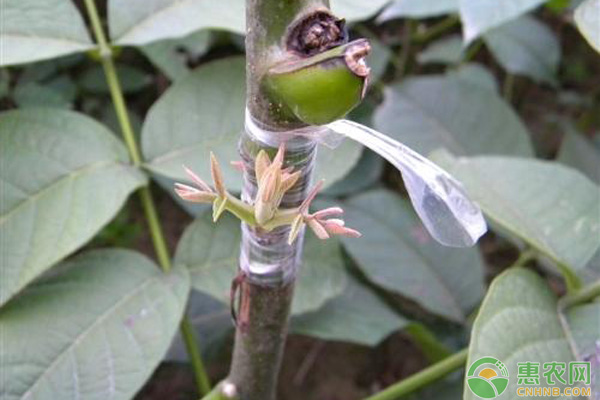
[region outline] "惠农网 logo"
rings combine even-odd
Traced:
[[[466,377],[468,386],[473,393],[478,397],[484,399],[493,399],[499,396],[505,391],[508,386],[509,380],[509,374],[505,365],[500,361],[493,357],[482,357],[471,364]]]

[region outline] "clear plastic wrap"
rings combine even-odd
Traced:
[[[401,173],[414,208],[432,237],[444,245],[454,247],[471,247],[488,230],[479,206],[469,199],[462,185],[448,173],[426,158],[404,145],[368,127],[349,120],[339,120],[324,126],[310,126],[285,132],[268,130],[260,127],[247,112],[244,133],[240,142],[240,150],[245,166],[244,183],[242,198],[251,203],[255,197],[257,188],[255,179],[252,152],[262,148],[276,148],[284,141],[286,146],[286,166],[304,170],[303,177],[293,189],[285,195],[281,207],[286,208],[296,207],[302,202],[309,188],[316,155],[317,144],[321,143],[334,148],[346,137],[363,144],[393,164]],[[291,245],[287,243],[288,227],[281,227],[269,232],[243,224],[240,268],[249,278],[265,284],[277,284],[295,279],[298,269],[303,240],[298,240]]]

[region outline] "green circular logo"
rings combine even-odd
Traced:
[[[482,357],[471,364],[467,374],[467,383],[471,391],[478,397],[484,399],[493,399],[501,395],[507,388],[509,381],[509,374],[505,365],[500,361],[493,357]]]

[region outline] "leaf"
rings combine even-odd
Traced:
[[[438,16],[446,14],[454,13],[458,11],[458,0],[421,0],[417,1],[411,0],[396,0],[383,11],[377,18],[377,23],[382,23],[390,20],[402,18],[426,18]]]
[[[532,156],[532,150],[527,130],[515,112],[496,94],[478,84],[451,77],[435,76],[408,79],[401,84],[397,84],[386,88],[384,102],[376,111],[374,119],[376,129],[406,144],[422,154],[426,154],[441,147],[445,147],[455,154],[511,154],[525,156]]]
[[[209,296],[203,293],[196,291],[192,291],[186,312],[187,317],[195,331],[197,340],[205,362],[209,362],[217,356],[232,332],[233,334],[234,327],[229,307]],[[182,362],[187,362],[189,358],[186,348],[180,333],[178,333],[175,338],[165,359]]]
[[[212,223],[209,211],[197,218],[186,230],[178,245],[174,263],[185,265],[190,271],[193,288],[209,295],[225,304],[229,304],[229,297],[231,282],[237,273],[241,234],[238,220],[227,213],[216,224]],[[320,241],[307,232],[303,263],[295,293],[292,313],[297,314],[317,310],[328,300],[342,293],[346,285],[344,267],[338,243],[334,241]]]
[[[345,178],[337,182],[328,188],[324,193],[326,196],[343,196],[353,194],[364,190],[376,184],[383,174],[385,164],[383,159],[378,155],[370,150],[365,149],[360,159],[353,169],[349,172]]]
[[[468,193],[480,206],[490,220],[513,235],[523,240],[539,252],[551,258],[554,262],[575,269],[582,269],[600,246],[600,222],[598,218],[600,210],[600,188],[575,170],[547,161],[506,157],[477,157],[452,159],[436,153],[434,160],[438,162],[465,185]]]
[[[82,246],[116,215],[131,192],[146,182],[145,178],[140,172],[129,165],[125,148],[111,132],[93,120],[80,114],[54,109],[34,109],[5,112],[0,117],[0,148],[2,197],[0,203],[0,247],[2,251],[2,278],[0,282],[0,305],[5,302],[28,283],[55,263]]]
[[[537,81],[556,84],[556,74],[560,62],[561,54],[560,44],[552,31],[545,25],[534,18],[528,16],[524,16],[492,29],[483,35],[484,40],[487,46],[502,67],[512,74],[527,76]]]
[[[333,13],[350,21],[361,21],[372,17],[386,5],[391,0],[371,0],[367,1],[359,0],[333,0],[331,5]]]
[[[579,30],[588,42],[596,51],[600,53],[600,0],[586,0],[576,8],[574,15],[575,22]]]
[[[119,78],[123,92],[127,94],[136,92],[141,90],[145,87],[152,83],[152,78],[148,74],[141,70],[124,64],[116,66]],[[84,72],[78,79],[79,85],[85,90],[91,93],[109,94],[110,92],[102,66],[95,65]]]
[[[223,2],[217,1],[178,0],[108,0],[108,13],[110,32],[113,42],[122,45],[140,46],[156,41],[183,37],[199,30],[208,28],[229,30],[238,33],[244,33],[245,19],[244,1],[238,0]]]
[[[60,266],[65,272],[35,284],[0,311],[0,327],[3,339],[3,374],[6,378],[0,390],[0,398],[7,399],[131,399],[146,381],[161,361],[176,331],[184,309],[189,289],[189,278],[185,269],[177,269],[169,274],[162,273],[154,263],[138,253],[124,250],[99,250],[80,255]]]
[[[185,77],[190,71],[188,65],[188,61],[195,60],[203,55],[208,51],[210,45],[211,31],[199,31],[192,34],[181,39],[164,40],[159,42],[154,42],[139,49],[149,58],[151,62],[169,77],[173,81]]]
[[[506,392],[511,399],[516,398],[516,391],[518,387],[518,362],[539,362],[541,378],[539,388],[548,386],[543,374],[543,362],[568,362],[576,360],[569,346],[569,342],[559,319],[556,299],[543,280],[533,272],[520,268],[513,268],[508,270],[494,280],[487,294],[473,327],[467,365],[485,356],[492,356],[498,359],[507,367],[510,378]],[[478,399],[465,384],[464,400],[473,400]],[[560,387],[562,392],[563,387],[559,383],[554,387]],[[545,399],[550,397],[539,397]]]
[[[65,94],[46,85],[41,85],[34,82],[30,82],[22,84],[18,84],[15,89],[13,95],[13,99],[19,108],[40,107],[52,107],[68,109],[73,106],[72,99],[66,98]]]
[[[589,140],[579,133],[571,126],[564,125],[565,131],[563,139],[557,158],[559,162],[577,169],[596,183],[600,185],[600,149]]]
[[[0,59],[0,66],[20,64],[88,50],[93,46],[83,20],[74,4],[69,0],[2,0],[2,28],[0,32],[0,41],[2,45],[2,55]]]
[[[483,264],[477,249],[451,249],[438,244],[428,235],[408,201],[386,190],[379,189],[349,199],[344,203],[345,219],[349,225],[364,235],[358,240],[342,239],[346,250],[369,279],[376,284],[414,300],[430,311],[457,322],[464,322],[468,313],[479,301],[483,294]]]
[[[463,27],[463,36],[466,44],[470,43],[477,37],[489,30],[512,20],[544,3],[547,0],[504,0],[501,2],[494,0],[459,0],[459,9]]]
[[[446,75],[452,78],[476,85],[483,89],[489,90],[495,93],[498,93],[498,83],[494,75],[485,67],[477,63],[467,63],[460,65],[456,68],[448,71]]]
[[[349,277],[348,286],[341,295],[330,300],[319,310],[292,318],[291,333],[318,337],[323,339],[356,343],[371,346],[375,346],[390,334],[407,326],[409,322],[395,312],[370,289],[360,283],[354,278]]]
[[[566,314],[569,325],[571,327],[570,332],[576,353],[577,359],[589,359],[597,355],[600,344],[600,303],[597,301],[591,303],[579,305],[571,308],[567,310]]]
[[[140,46],[153,42],[168,39],[180,38],[202,29],[213,29],[230,31],[241,34],[245,34],[245,0],[233,0],[225,2],[213,1],[185,0],[109,0],[108,12],[111,37],[113,41],[120,45]],[[333,12],[349,21],[363,20],[372,17],[390,0],[373,0],[366,2],[359,0],[337,0],[332,4]]]
[[[234,191],[240,191],[241,179],[240,173],[228,165],[229,161],[238,160],[237,143],[243,127],[245,100],[245,64],[242,58],[236,57],[209,63],[193,71],[185,78],[173,84],[150,110],[142,129],[142,150],[149,169],[154,172],[180,181],[188,179],[181,165],[186,165],[207,180],[210,175],[208,156],[211,150],[222,163],[225,182],[228,188]],[[327,186],[344,177],[359,159],[362,147],[353,141],[346,141],[334,150],[323,147],[319,148],[316,176],[325,179]]]
[[[451,64],[455,64],[461,61],[463,57],[463,47],[462,38],[458,35],[449,35],[433,42],[417,55],[418,62],[423,64],[432,63]]]

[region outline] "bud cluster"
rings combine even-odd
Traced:
[[[292,188],[299,180],[302,171],[295,171],[291,168],[284,168],[285,147],[282,143],[272,161],[264,150],[260,151],[256,157],[254,167],[258,189],[253,204],[249,204],[232,195],[226,190],[221,169],[216,157],[211,152],[211,172],[214,188],[211,187],[187,167],[183,167],[196,187],[179,183],[175,183],[175,192],[184,200],[197,203],[213,204],[213,218],[214,222],[227,210],[249,225],[259,227],[269,231],[277,227],[287,225],[291,226],[288,242],[292,244],[306,225],[321,239],[327,239],[334,235],[352,237],[360,237],[360,232],[346,227],[344,221],[338,217],[343,214],[343,209],[336,207],[332,207],[309,214],[310,205],[322,187],[323,181],[319,182],[309,193],[307,197],[299,207],[285,210],[280,207],[284,194]]]

